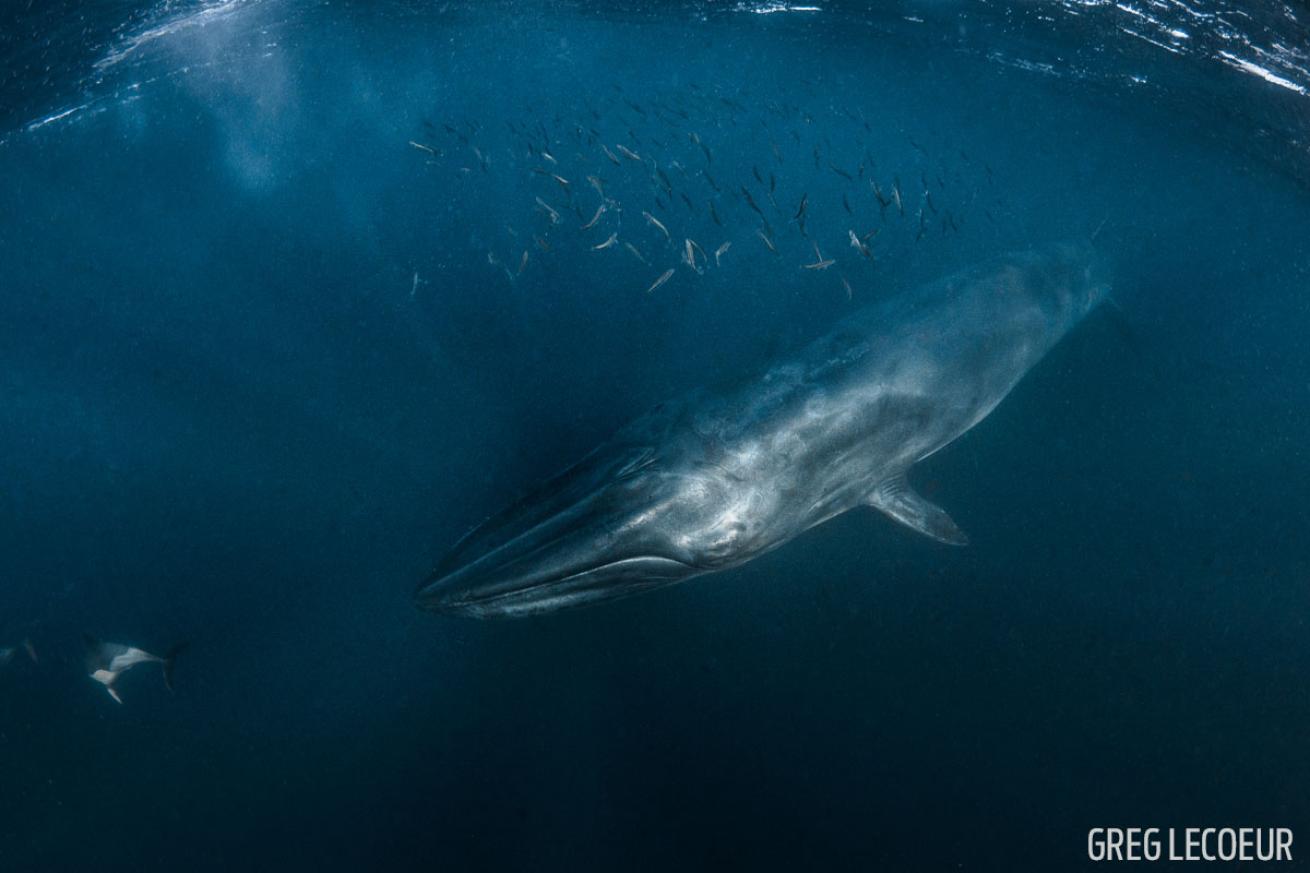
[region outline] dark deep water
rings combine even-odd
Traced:
[[[1072,869],[1087,865],[1086,830],[1101,824],[1289,826],[1310,847],[1310,626],[1310,344],[1310,73],[1305,73],[1309,9],[1150,6],[1172,43],[1120,6],[897,5],[763,14],[749,5],[303,4],[230,0],[203,4],[55,4],[3,13],[0,170],[0,647],[31,638],[42,659],[0,667],[0,870]],[[967,550],[933,544],[870,511],[854,511],[741,568],[612,605],[517,622],[483,623],[418,613],[413,589],[463,531],[654,403],[694,386],[735,381],[824,330],[849,311],[996,253],[1095,232],[1115,262],[1121,321],[1094,314],[1033,370],[987,420],[912,475],[971,535]],[[186,639],[173,696],[145,666],[124,676],[119,707],[83,671],[82,632],[158,650]],[[692,273],[639,215],[644,208],[709,251],[731,240],[720,266]],[[603,232],[577,230],[598,204],[590,173],[626,208]],[[806,272],[813,250],[789,219],[807,194],[809,234],[839,266]],[[767,212],[778,253],[765,248],[740,186]],[[847,244],[847,229],[879,231],[870,264]],[[880,207],[868,181],[905,189],[905,211]],[[592,140],[641,154],[612,164]],[[645,295],[667,260],[675,278]],[[563,213],[553,227],[535,197]]]

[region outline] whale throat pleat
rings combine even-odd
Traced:
[[[918,532],[943,543],[962,546],[968,544],[968,538],[944,510],[924,498],[912,489],[902,472],[883,481],[869,498],[868,503],[900,523]]]

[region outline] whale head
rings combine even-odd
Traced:
[[[622,597],[681,581],[715,568],[714,555],[706,555],[701,536],[688,537],[686,532],[706,530],[698,510],[707,501],[714,501],[713,486],[667,470],[653,446],[618,443],[601,448],[472,531],[456,545],[419,588],[415,596],[420,607],[434,612],[483,618],[527,616]]]
[[[1109,298],[1111,290],[1111,271],[1107,259],[1093,247],[1090,241],[1069,241],[1055,244],[1032,252],[1025,270],[1023,285],[1055,326],[1057,335],[1070,330]]]

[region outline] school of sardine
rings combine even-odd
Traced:
[[[779,99],[753,99],[692,84],[676,91],[638,99],[613,84],[609,92],[575,97],[557,107],[525,110],[506,122],[508,136],[475,121],[423,122],[424,131],[406,142],[428,167],[444,167],[466,178],[506,171],[520,173],[534,224],[524,232],[539,252],[534,260],[518,240],[519,229],[506,225],[508,255],[489,250],[487,261],[512,283],[527,274],[548,254],[563,257],[624,249],[637,286],[652,292],[667,284],[681,267],[696,278],[747,258],[793,258],[799,274],[836,276],[836,287],[850,301],[861,284],[869,288],[891,249],[960,233],[975,205],[988,220],[996,221],[979,196],[995,196],[991,166],[973,161],[965,150],[948,148],[952,162],[932,157],[920,142],[894,129],[883,131],[864,110],[824,105],[853,135],[815,124],[817,110]],[[717,138],[760,150],[753,161],[743,163],[739,152],[716,163],[714,142]],[[734,242],[743,245],[753,239],[749,253],[724,260]],[[880,150],[895,152],[899,165],[873,157]],[[820,240],[845,253],[825,255]],[[813,130],[831,131],[815,141]]]

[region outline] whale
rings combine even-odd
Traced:
[[[939,543],[963,547],[969,539],[947,512],[915,491],[907,478],[914,465],[949,445],[988,416],[1032,367],[1111,293],[1110,269],[1090,243],[1065,241],[1007,253],[858,310],[798,353],[726,392],[696,391],[657,406],[621,429],[610,440],[462,537],[415,592],[420,609],[481,619],[530,616],[624,597],[741,565],[785,544],[811,528],[858,507],[870,507]]]

